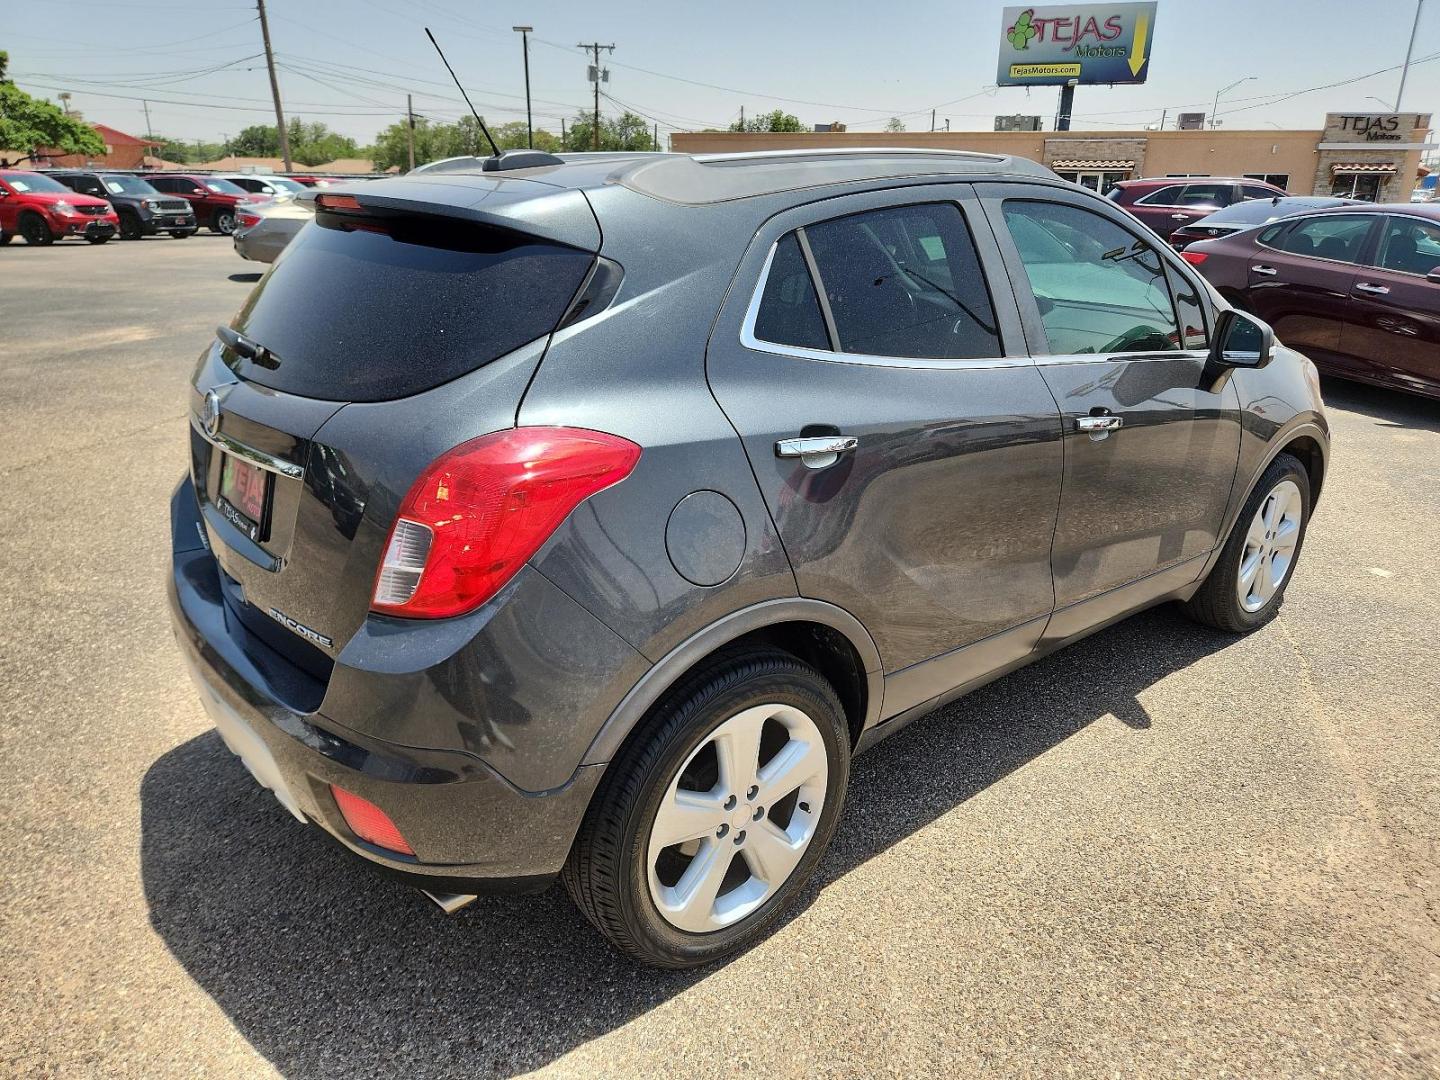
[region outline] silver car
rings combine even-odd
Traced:
[[[236,229],[232,236],[235,251],[243,258],[271,264],[303,226],[314,219],[314,192],[308,191],[291,201],[242,208],[238,213]]]

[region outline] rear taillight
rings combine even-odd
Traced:
[[[347,825],[356,836],[374,845],[400,853],[413,856],[414,852],[393,821],[378,807],[367,800],[344,789],[332,784],[330,790]]]
[[[452,449],[430,465],[413,485],[402,504],[389,537],[374,588],[372,608],[387,615],[440,619],[469,611],[491,598],[524,564],[583,500],[628,477],[641,456],[641,448],[628,440],[606,433],[570,428],[524,427],[485,435]]]
[[[1181,257],[1190,264],[1198,266],[1204,263],[1208,257],[1208,253],[1192,251],[1181,251]]]
[[[327,194],[317,196],[315,202],[318,207],[323,210],[360,211],[364,209],[354,196],[344,195],[332,195]]]
[[[243,211],[237,214],[237,219],[240,226],[244,228],[249,228],[255,226],[261,221],[261,216]]]

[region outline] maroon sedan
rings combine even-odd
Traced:
[[[1106,193],[1107,198],[1121,206],[1168,242],[1175,229],[1191,224],[1233,204],[1256,199],[1269,200],[1287,195],[1286,190],[1258,180],[1239,178],[1196,177],[1192,178],[1142,179],[1119,182]]]
[[[1408,204],[1349,206],[1299,215],[1259,228],[1191,245],[1183,254],[1231,303],[1267,321],[1286,345],[1305,351],[1325,373],[1440,398],[1440,205]]]

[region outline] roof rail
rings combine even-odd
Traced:
[[[690,155],[695,161],[704,163],[729,161],[779,159],[803,157],[837,157],[878,155],[893,156],[915,155],[920,156],[953,157],[1000,162],[1007,160],[1006,156],[981,152],[938,148],[934,149],[915,147],[829,147],[747,151],[723,152]]]

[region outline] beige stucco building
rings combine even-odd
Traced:
[[[901,132],[747,133],[713,132],[675,133],[670,147],[677,152],[708,153],[754,150],[888,146],[967,150],[1023,156],[1046,165],[1064,177],[1103,191],[1116,180],[1144,177],[1191,176],[1245,176],[1268,180],[1295,194],[1337,194],[1385,202],[1407,201],[1417,179],[1422,151],[1429,148],[1430,114],[1333,113],[1319,130],[1194,130],[1081,132]]]

